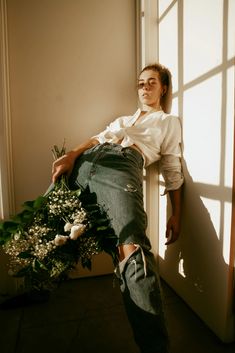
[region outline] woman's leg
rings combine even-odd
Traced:
[[[168,353],[168,335],[165,323],[162,301],[162,297],[155,259],[152,253],[148,250],[143,250],[139,245],[129,247],[128,245],[123,245],[119,247],[120,249],[120,253],[124,253],[127,256],[121,260],[116,270],[116,273],[120,281],[120,286],[123,297],[125,307],[134,335],[136,342],[140,348],[141,353]]]
[[[111,221],[112,226],[118,239],[120,262],[116,269],[116,274],[120,280],[120,286],[123,296],[126,311],[134,333],[135,339],[142,353],[167,353],[168,340],[163,311],[161,293],[156,263],[153,255],[150,251],[150,243],[145,234],[147,223],[143,204],[142,181],[142,172],[143,162],[140,155],[134,150],[123,150],[121,146],[98,145],[83,155],[75,166],[71,179],[71,183],[80,186],[96,196],[97,203],[104,207]]]
[[[124,245],[120,245],[118,248],[119,252],[119,260],[120,262],[124,260],[127,257],[133,253],[136,249],[136,245],[132,244],[128,244]]]

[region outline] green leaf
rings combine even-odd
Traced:
[[[30,222],[32,219],[34,214],[32,210],[31,211],[27,210],[25,210],[20,213],[14,216],[13,221],[19,225],[17,226],[23,226]]]
[[[10,240],[12,236],[11,232],[6,231],[8,230],[0,229],[0,245],[6,244],[5,243],[9,240]]]
[[[95,229],[98,231],[103,231],[108,229],[108,227],[106,226],[100,226]]]
[[[31,221],[34,215],[33,209],[29,210],[25,209],[25,210],[18,214],[14,217],[14,221],[19,224],[23,226]]]
[[[39,209],[43,206],[43,203],[44,205],[46,201],[46,197],[40,196],[36,199],[35,200],[33,205],[34,209],[38,210]]]
[[[18,224],[14,221],[5,221],[2,226],[2,230],[6,232],[12,233],[13,234],[17,232],[18,228]]]
[[[12,219],[14,222],[18,224],[18,225],[22,223],[22,219],[21,214],[16,214],[18,215],[15,215]]]
[[[31,271],[31,266],[27,266],[23,268],[18,271],[14,276],[15,277],[23,277],[28,275]]]
[[[39,269],[48,270],[46,266],[40,261],[37,259],[35,261],[35,267],[37,267]]]
[[[77,189],[75,192],[75,194],[78,198],[81,194],[81,189]]]
[[[17,256],[20,258],[25,259],[29,258],[33,258],[33,255],[30,253],[26,251],[22,252]]]
[[[23,204],[23,208],[26,210],[33,211],[34,207],[33,208],[34,202],[35,201],[25,201]]]

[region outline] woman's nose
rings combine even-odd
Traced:
[[[143,89],[147,89],[148,91],[149,87],[149,83],[147,82],[143,84]]]

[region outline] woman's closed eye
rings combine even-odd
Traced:
[[[141,89],[145,87],[145,85],[147,85],[151,87],[155,86],[157,84],[157,80],[156,79],[152,79],[152,78],[146,81],[147,82],[141,81],[139,81],[137,85],[138,89]]]
[[[137,87],[139,89],[143,88],[144,86],[144,82],[138,82]]]

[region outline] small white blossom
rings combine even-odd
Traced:
[[[69,237],[68,236],[60,235],[56,235],[56,236],[54,240],[55,245],[57,246],[61,246],[65,244]]]
[[[18,241],[20,238],[20,234],[19,233],[15,233],[14,238],[14,240]]]
[[[64,227],[64,231],[66,232],[70,231],[73,225],[74,224],[72,224],[68,222],[67,222]]]
[[[81,224],[77,224],[79,225],[75,225],[71,228],[70,237],[72,240],[76,240],[78,237],[82,235],[85,230],[86,226],[87,225]]]

